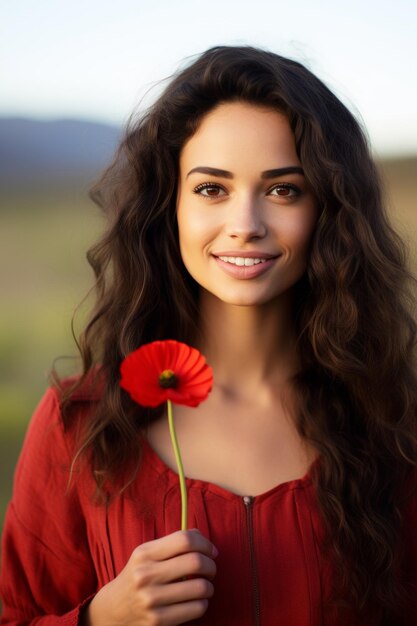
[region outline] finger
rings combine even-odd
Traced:
[[[216,564],[214,560],[198,552],[193,552],[186,554],[180,555],[164,561],[154,563],[150,566],[144,567],[150,567],[151,571],[152,581],[157,584],[162,583],[169,583],[193,576],[198,578],[202,577],[212,581],[216,574]]]
[[[157,561],[163,561],[188,552],[200,552],[211,557],[218,553],[211,541],[205,537],[196,529],[185,531],[179,531],[158,539],[142,544],[133,552],[138,561],[146,559]]]
[[[170,584],[156,585],[143,589],[140,594],[141,605],[151,610],[163,606],[205,598],[208,599],[212,597],[214,592],[214,587],[212,583],[204,578],[198,578],[183,582],[175,582]]]
[[[200,599],[187,602],[160,607],[154,610],[155,622],[163,626],[176,626],[202,617],[207,610],[209,602],[207,599]]]
[[[184,581],[202,577],[211,580],[215,577],[216,571],[216,565],[214,561],[205,555],[198,553],[187,553],[189,554],[180,555],[164,561],[149,561],[140,562],[133,568],[134,584],[136,589],[144,589],[152,587],[159,584],[165,584],[177,581]]]

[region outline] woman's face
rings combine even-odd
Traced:
[[[183,261],[188,271],[201,287],[225,302],[236,305],[256,305],[266,303],[290,290],[301,277],[306,269],[309,246],[318,216],[316,200],[305,178],[296,151],[294,138],[286,117],[276,111],[242,102],[222,103],[204,117],[197,131],[185,144],[180,155],[180,176],[177,199],[177,213],[180,249]]]

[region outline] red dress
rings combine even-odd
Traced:
[[[148,443],[144,444],[143,461],[133,492],[115,498],[107,507],[93,504],[91,500],[92,481],[87,472],[74,476],[74,487],[66,490],[72,454],[71,437],[63,431],[57,392],[50,389],[43,398],[31,421],[16,472],[13,498],[8,509],[4,530],[0,588],[4,607],[0,623],[9,625],[72,626],[78,624],[80,612],[97,590],[119,574],[137,545],[179,530],[181,510],[178,476],[157,456]],[[319,549],[322,529],[309,470],[306,476],[279,485],[256,497],[236,495],[216,484],[187,478],[189,511],[188,526],[197,528],[218,547],[217,572],[214,582],[215,592],[202,619],[187,623],[206,626],[366,626],[350,613],[326,606],[332,574],[332,565],[324,561]],[[409,561],[405,566],[407,579],[415,584],[417,565],[417,533],[413,530],[417,519],[417,508],[414,501],[409,509],[406,526]],[[87,419],[92,399],[79,396],[79,419]],[[400,626],[417,623],[417,601]],[[382,623],[376,618],[372,626]]]

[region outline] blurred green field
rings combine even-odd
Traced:
[[[71,332],[71,319],[75,309],[92,285],[93,275],[85,257],[86,251],[103,227],[103,220],[99,210],[88,198],[86,190],[75,186],[74,188],[32,189],[10,191],[6,194],[0,192],[0,281],[2,294],[0,312],[0,529],[2,525],[6,504],[10,496],[13,472],[28,420],[48,384],[48,375],[54,359],[62,355],[77,355]],[[60,371],[69,372],[74,368],[74,360],[59,362]],[[81,328],[83,316],[82,309],[77,326]]]
[[[69,188],[37,189],[0,192],[0,280],[2,295],[0,313],[0,529],[2,525],[6,505],[11,493],[13,471],[28,421],[47,384],[48,373],[55,357],[62,355],[77,355],[70,328],[72,313],[92,285],[92,273],[85,258],[85,252],[103,228],[103,220],[99,211],[88,198],[86,189],[75,185]],[[380,163],[386,184],[392,221],[408,242],[410,250],[410,266],[417,271],[416,245],[417,241],[417,158]],[[59,371],[70,372],[74,364],[63,361]],[[83,313],[78,318],[77,328],[82,328],[83,318]]]

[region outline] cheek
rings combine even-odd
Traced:
[[[294,239],[295,245],[298,245],[300,249],[307,249],[309,246],[313,236],[314,228],[304,226],[299,228],[294,231]]]
[[[299,249],[300,251],[305,250],[308,248],[312,239],[317,221],[317,210],[313,207],[309,207],[309,209],[292,221],[292,223],[288,224],[288,242],[292,244],[293,247]]]
[[[210,243],[215,235],[217,228],[213,216],[208,213],[196,210],[187,210],[187,207],[179,207],[177,214],[178,229],[180,246],[181,250],[201,248],[203,246]]]
[[[304,224],[296,223],[294,224],[287,224],[285,228],[285,233],[282,231],[282,243],[284,248],[287,248],[292,255],[303,254],[309,247],[312,237],[314,231],[314,227]]]

